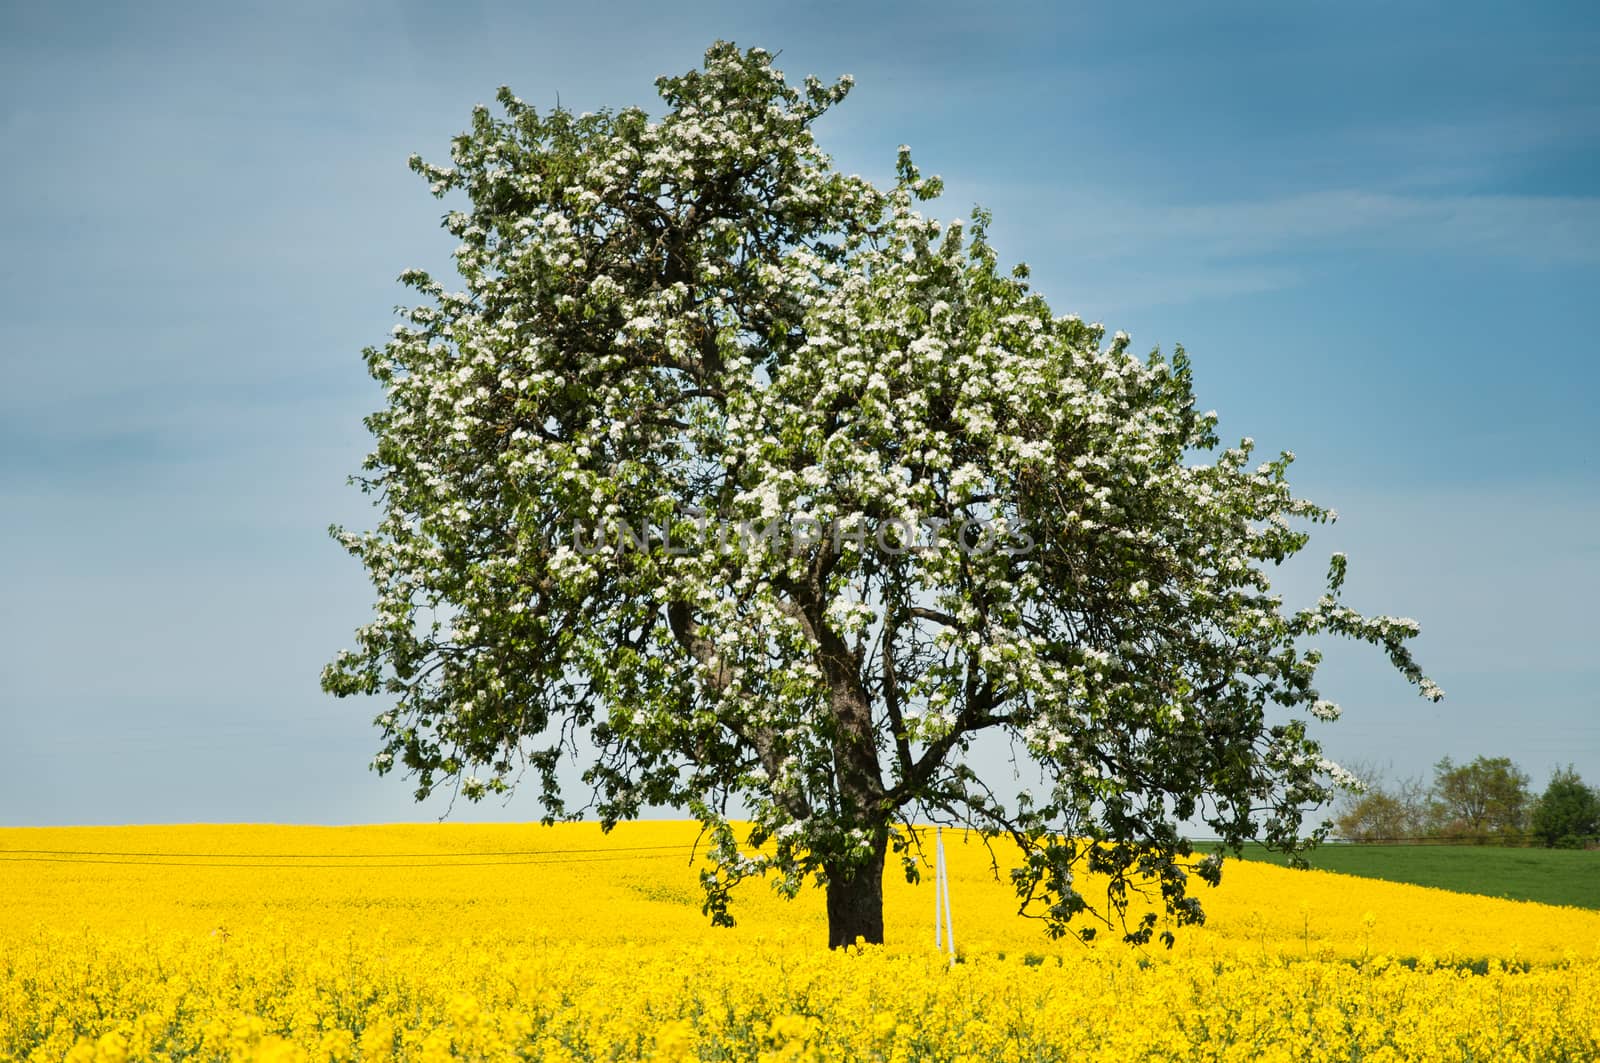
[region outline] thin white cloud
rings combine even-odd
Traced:
[[[1503,195],[1420,195],[1344,188],[1254,200],[1218,200],[1179,204],[1135,201],[1095,192],[1062,193],[1052,189],[1050,210],[1025,210],[1035,240],[1043,237],[1070,241],[1081,255],[1109,261],[1158,255],[1165,261],[1209,262],[1365,250],[1396,254],[1464,254],[1544,265],[1600,263],[1600,197]],[[1006,197],[1020,209],[1032,196],[1018,188]]]
[[[961,204],[980,202],[995,212],[991,235],[1005,260],[1024,260],[1036,268],[1043,291],[1071,293],[1072,310],[1104,317],[1134,310],[1287,289],[1349,267],[1334,257],[1366,253],[1387,262],[1455,260],[1566,269],[1600,264],[1600,197],[1466,194],[1440,195],[1342,188],[1254,199],[1202,200],[1180,203],[1141,199],[1096,187],[954,185],[934,211],[945,218],[958,216]]]

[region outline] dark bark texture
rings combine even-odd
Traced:
[[[826,901],[829,927],[829,948],[842,948],[860,942],[867,944],[882,944],[884,940],[883,897],[883,880],[887,843],[887,838],[880,833],[874,840],[871,858],[864,863],[852,866],[833,865],[827,869]]]

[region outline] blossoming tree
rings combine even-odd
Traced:
[[[851,83],[788,85],[766,52],[717,43],[699,70],[656,82],[667,112],[540,113],[501,89],[502,118],[479,106],[446,167],[411,159],[437,195],[465,194],[444,220],[466,290],[453,293],[419,270],[401,275],[424,299],[366,360],[388,403],[366,420],[377,442],[356,482],[376,496],[383,517],[370,533],[335,532],[376,584],[376,615],[322,675],[329,693],[386,697],[376,769],[411,772],[420,798],[448,783],[470,799],[508,791],[526,772],[551,820],[581,813],[562,799],[563,760],[580,759],[590,807],[609,826],[651,805],[685,807],[707,827],[713,867],[702,874],[708,915],[728,923],[729,891],[745,877],[768,876],[789,896],[812,878],[825,886],[831,944],[883,940],[882,879],[892,852],[916,878],[915,821],[959,822],[1015,842],[1018,900],[1056,934],[1114,925],[1136,943],[1153,936],[1157,916],[1127,917],[1136,892],[1151,890],[1176,926],[1204,918],[1186,879],[1218,880],[1220,856],[1196,857],[1184,825],[1202,822],[1233,846],[1253,837],[1294,853],[1321,835],[1304,818],[1340,781],[1305,722],[1338,714],[1313,685],[1319,657],[1305,640],[1326,633],[1372,642],[1428,697],[1440,696],[1407,652],[1413,621],[1361,615],[1339,601],[1345,560],[1335,555],[1326,595],[1312,607],[1286,612],[1262,569],[1297,552],[1328,511],[1293,496],[1285,479],[1291,455],[1252,465],[1250,440],[1219,452],[1215,415],[1195,411],[1186,355],[1131,357],[1127,337],[1052,311],[1017,269],[1003,272],[985,235],[986,213],[942,225],[914,209],[941,191],[901,147],[892,189],[834,171],[810,129]],[[983,777],[966,753],[988,733],[1010,739],[1029,786]],[[1107,876],[1108,896],[1093,904],[1073,886],[1078,871]]]

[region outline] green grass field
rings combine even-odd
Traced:
[[[1600,851],[1551,850],[1540,848],[1507,848],[1484,846],[1326,844],[1307,856],[1311,867],[1332,872],[1505,898],[1600,909]],[[1281,855],[1253,846],[1244,849],[1245,858],[1287,863]]]

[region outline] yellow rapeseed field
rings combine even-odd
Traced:
[[[933,889],[890,883],[887,947],[829,954],[819,891],[788,904],[757,883],[744,888],[734,930],[712,929],[700,913],[691,824],[646,822],[603,835],[594,826],[410,825],[340,828],[253,826],[0,829],[0,1060],[547,1060],[648,1058],[670,1060],[1600,1060],[1600,913],[1513,902],[1252,863],[1229,862],[1221,889],[1202,891],[1209,925],[1180,933],[1176,949],[1129,950],[1111,935],[1095,946],[1046,940],[1038,923],[1017,918],[1008,888],[992,879],[985,849],[948,832],[958,964],[933,951]]]

